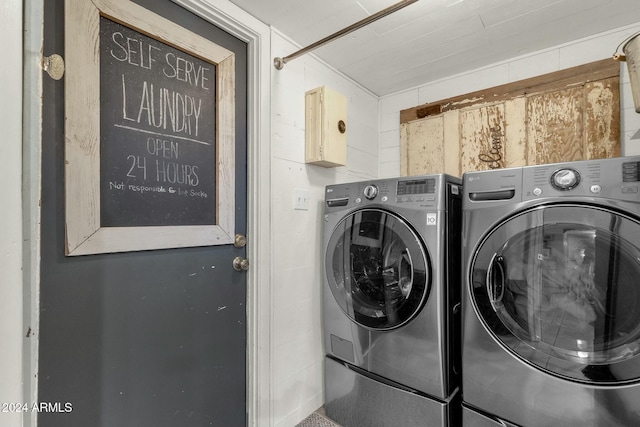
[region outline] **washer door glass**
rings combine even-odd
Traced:
[[[526,362],[559,376],[587,383],[626,383],[640,380],[640,255],[640,223],[635,219],[607,209],[592,206],[567,204],[539,207],[523,212],[501,223],[488,234],[476,249],[470,272],[472,299],[477,313],[493,336],[507,349]]]
[[[344,312],[355,322],[370,329],[387,330],[401,326],[411,320],[421,309],[425,302],[429,292],[429,267],[424,247],[416,233],[399,217],[389,212],[375,209],[363,209],[350,214],[337,225],[329,241],[325,262],[326,276],[331,290],[336,300]]]

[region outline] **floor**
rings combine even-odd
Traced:
[[[323,408],[320,408],[298,424],[296,427],[340,427],[340,425],[334,422],[325,415]]]

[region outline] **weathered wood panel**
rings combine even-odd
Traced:
[[[584,159],[583,138],[583,109],[584,101],[582,85],[574,88],[546,93],[527,97],[527,164],[541,164],[579,160]]]
[[[587,159],[607,158],[620,156],[620,109],[619,78],[611,78],[595,82],[587,83],[585,87],[585,96],[586,110],[584,127],[585,131],[585,154]]]
[[[610,58],[530,78],[503,85],[429,103],[400,111],[400,124],[456,109],[460,109],[479,104],[499,102],[537,93],[564,88],[619,76],[620,72],[620,63]]]
[[[417,121],[410,125],[408,124],[401,126],[401,150],[406,158],[405,165],[406,175],[414,175],[444,172],[444,121],[442,116],[438,116],[433,118]]]
[[[523,166],[527,165],[527,134],[526,125],[527,121],[526,112],[526,97],[518,97],[506,102],[505,103],[505,167],[510,167]]]
[[[505,113],[504,103],[459,111],[461,167],[461,172],[485,170],[505,167],[504,145]]]
[[[401,176],[437,173],[446,173],[456,176],[460,176],[461,162],[459,137],[460,133],[459,124],[459,115],[457,111],[452,111],[440,115],[402,124],[401,129]]]
[[[466,171],[491,169],[497,167],[508,167],[526,165],[526,99],[522,97],[510,101],[489,106],[484,106],[457,111],[449,111],[440,115],[401,124],[401,174],[406,176],[442,172],[460,177]],[[439,129],[442,122],[443,128]]]
[[[461,168],[461,152],[460,137],[459,115],[457,111],[450,111],[443,114],[444,124],[444,149],[445,157],[444,166],[445,164],[444,172],[454,176],[461,176],[460,172]]]
[[[443,172],[458,176],[470,171],[620,156],[620,114],[619,69],[607,60],[507,85],[430,104],[401,112],[401,174],[408,175]],[[409,120],[416,115],[425,114],[424,118]]]

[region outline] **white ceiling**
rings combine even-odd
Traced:
[[[640,22],[640,0],[420,0],[400,10],[313,51],[316,56],[376,94],[381,96],[490,64],[613,29]],[[270,25],[303,47],[311,44],[395,3],[400,0],[229,0],[266,24]],[[284,57],[294,52],[274,52],[275,56]],[[612,55],[617,46],[611,46]]]

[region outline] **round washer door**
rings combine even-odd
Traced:
[[[573,204],[558,204],[538,207],[516,214],[492,229],[476,247],[469,272],[469,289],[474,308],[487,330],[503,347],[525,362],[556,376],[590,384],[623,384],[640,380],[640,223],[637,219],[602,207]]]
[[[422,241],[409,225],[400,217],[390,212],[377,209],[363,209],[354,212],[344,218],[334,230],[328,243],[325,261],[325,272],[329,287],[340,307],[354,322],[366,328],[378,330],[388,330],[402,326],[415,317],[424,305],[429,293],[430,282],[429,261]]]

